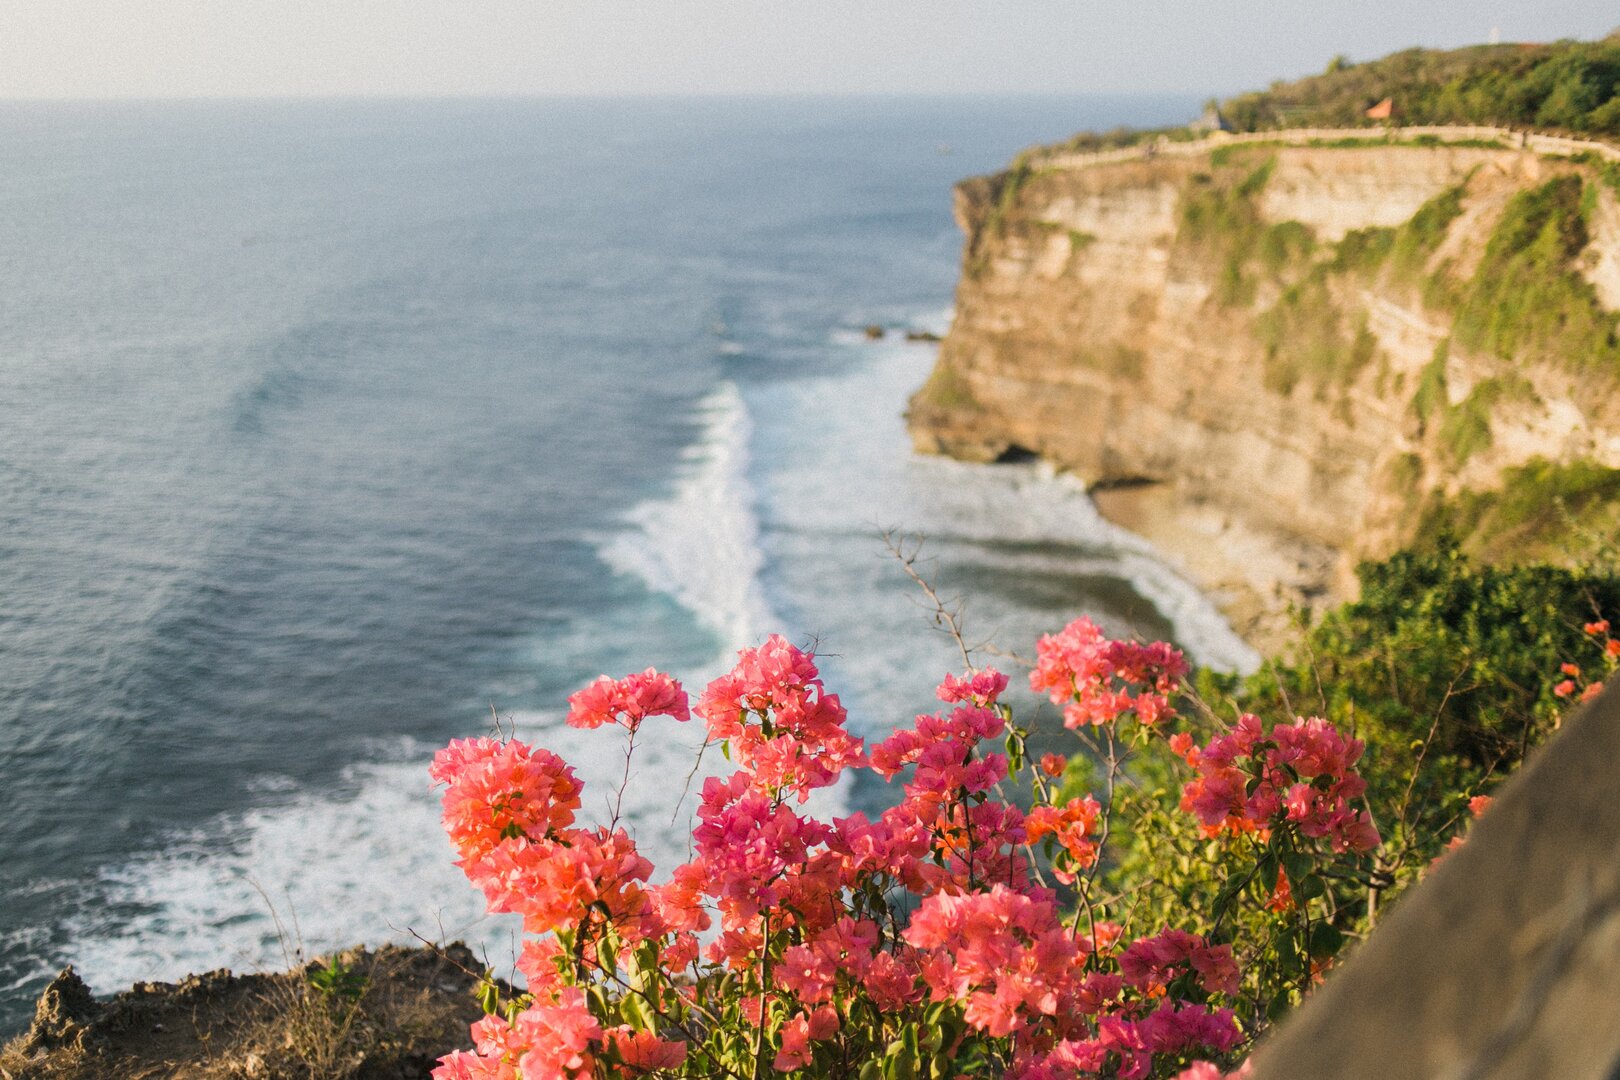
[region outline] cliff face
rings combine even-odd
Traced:
[[[1589,468],[1601,488],[1620,465],[1620,412],[1612,310],[1620,306],[1620,207],[1608,166],[1504,147],[1357,144],[1352,146],[1242,146],[1105,163],[1053,157],[958,185],[955,213],[968,238],[954,321],[934,373],[907,413],[917,448],[985,462],[1016,450],[1035,453],[1091,483],[1103,511],[1144,533],[1221,598],[1252,638],[1273,638],[1285,604],[1341,598],[1353,587],[1353,561],[1384,553],[1445,520],[1485,550],[1535,553],[1534,526],[1506,513],[1507,491],[1521,501],[1536,476]]]

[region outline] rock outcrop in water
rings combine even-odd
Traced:
[[[1566,517],[1579,517],[1598,545],[1620,518],[1620,350],[1614,335],[1620,280],[1620,152],[1482,130],[1349,138],[1309,133],[1087,155],[1033,152],[1007,172],[959,184],[955,212],[967,238],[954,322],[930,381],[913,397],[907,419],[917,448],[981,462],[1035,453],[1088,482],[1104,512],[1143,533],[1225,604],[1240,629],[1263,645],[1286,635],[1285,607],[1337,600],[1353,590],[1353,564],[1445,527],[1486,558],[1569,557]]]

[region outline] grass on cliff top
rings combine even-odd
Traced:
[[[1598,42],[1561,41],[1543,45],[1508,44],[1475,46],[1452,50],[1408,49],[1359,65],[1337,57],[1321,74],[1236,96],[1220,104],[1224,115],[1237,131],[1254,131],[1291,127],[1346,127],[1367,125],[1366,107],[1386,97],[1393,98],[1400,121],[1410,125],[1454,124],[1552,128],[1604,135],[1620,135],[1620,38],[1620,31]]]
[[[1266,89],[1243,93],[1217,103],[1230,128],[1241,133],[1296,128],[1368,128],[1368,137],[1323,141],[1322,146],[1358,146],[1382,144],[1383,123],[1365,117],[1367,107],[1391,97],[1402,125],[1464,125],[1563,130],[1589,136],[1620,137],[1620,34],[1620,30],[1594,43],[1566,40],[1545,44],[1476,45],[1452,50],[1412,48],[1359,64],[1336,56],[1320,74],[1293,81],[1276,81]],[[1200,135],[1187,126],[1143,130],[1120,128],[1104,133],[1080,132],[1055,149],[1083,152],[1120,148],[1162,138],[1185,142]],[[1412,144],[1428,145],[1420,135]],[[1475,145],[1494,147],[1488,140]]]

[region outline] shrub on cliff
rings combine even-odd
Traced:
[[[1620,41],[1612,37],[1598,42],[1563,41],[1541,45],[1504,44],[1448,50],[1410,49],[1355,65],[1336,60],[1324,73],[1292,82],[1277,83],[1265,91],[1243,94],[1222,103],[1222,113],[1237,130],[1249,131],[1280,127],[1334,127],[1367,124],[1366,107],[1386,97],[1393,98],[1400,121],[1406,124],[1466,124],[1528,126],[1620,135]]]
[[[1371,805],[1397,810],[1378,817],[1387,839],[1377,858],[1380,888],[1360,902],[1372,902],[1414,881],[1466,815],[1466,798],[1483,792],[1518,766],[1526,752],[1555,729],[1568,695],[1557,694],[1561,664],[1594,670],[1611,660],[1607,635],[1588,632],[1605,614],[1620,611],[1620,579],[1608,568],[1573,569],[1543,564],[1489,565],[1473,561],[1443,533],[1430,546],[1359,567],[1360,598],[1331,612],[1309,631],[1291,657],[1272,662],[1248,680],[1204,675],[1201,690],[1212,698],[1230,694],[1245,708],[1264,713],[1280,710],[1319,714],[1367,743],[1366,773]]]

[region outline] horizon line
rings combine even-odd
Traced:
[[[453,102],[586,101],[796,99],[859,99],[882,98],[965,101],[1025,98],[1165,99],[1225,97],[1236,91],[1150,90],[1126,91],[1076,90],[935,91],[931,90],[779,90],[694,91],[486,92],[400,92],[264,93],[175,95],[0,95],[0,106],[42,104],[148,104],[374,102]]]

